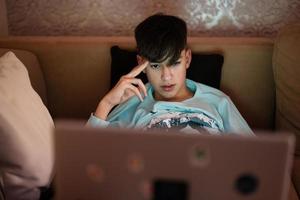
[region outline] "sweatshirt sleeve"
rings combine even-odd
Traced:
[[[108,126],[109,124],[109,122],[101,119],[97,117],[92,113],[86,124],[87,126],[96,127],[100,127],[104,128]]]
[[[253,131],[251,129],[236,107],[228,96],[225,96],[221,101],[218,109],[223,121],[225,132],[237,133],[250,135],[254,135]]]
[[[124,128],[129,127],[130,124],[132,119],[136,112],[136,108],[139,104],[139,99],[136,97],[132,97],[132,98],[122,104],[119,105],[115,107],[107,117],[107,120],[103,120],[97,117],[92,113],[86,125],[88,126],[95,127],[101,127],[105,128],[109,126],[110,127],[120,127]]]

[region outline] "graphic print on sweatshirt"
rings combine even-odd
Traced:
[[[148,131],[150,128],[151,130],[156,129],[167,131],[175,130],[186,133],[203,133],[218,134],[221,132],[217,123],[214,119],[203,113],[190,113],[172,112],[168,112],[168,113],[160,115],[156,117],[151,120],[147,127]]]

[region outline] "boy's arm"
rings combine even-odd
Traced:
[[[136,109],[139,104],[140,100],[138,98],[134,97],[123,103],[114,108],[115,109],[111,112],[110,112],[106,119],[107,120],[104,120],[92,113],[86,125],[88,126],[97,127],[105,127],[109,126],[120,127],[126,127],[131,124],[129,123],[132,121],[132,117],[135,115]]]
[[[109,124],[109,122],[101,119],[97,117],[92,113],[86,124],[86,126],[97,127],[102,127],[104,128],[108,126]]]
[[[94,114],[95,117],[96,115],[96,117],[105,121],[106,120],[109,113],[114,106],[112,105],[103,98],[99,103],[96,110]]]
[[[244,134],[248,134],[252,135],[254,134],[250,127],[249,126],[246,121],[242,116],[236,107],[228,96],[225,96],[219,105],[219,112],[223,120],[225,132],[240,133]]]
[[[148,66],[148,61],[142,64],[137,66],[131,71],[127,74],[121,77],[117,84],[113,87],[113,89],[109,91],[99,103],[94,115],[98,118],[102,120],[106,120],[109,113],[113,107],[126,101],[130,98],[135,95],[142,101],[143,101],[143,99],[142,92],[146,97],[147,95],[146,87],[140,79],[134,78],[138,75]]]

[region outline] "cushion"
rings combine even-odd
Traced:
[[[39,187],[46,186],[49,184],[52,174],[54,160],[53,155],[53,145],[52,130],[54,125],[51,117],[38,94],[34,91],[31,85],[26,67],[21,62],[12,52],[8,52],[0,58],[0,150],[0,169],[3,189],[7,199],[39,199],[40,192]]]
[[[297,140],[296,154],[300,156],[300,103],[299,105],[300,99],[300,40],[300,24],[296,25],[292,25],[287,27],[280,32],[276,40],[274,45],[273,64],[274,78],[276,87],[276,128],[288,130],[296,134]]]
[[[9,51],[12,51],[18,58],[26,67],[29,75],[32,86],[36,92],[37,92],[43,101],[44,104],[47,105],[47,98],[45,81],[41,66],[40,65],[38,59],[35,54],[31,52],[26,50],[12,49],[0,48],[0,57],[4,54]]]
[[[274,43],[273,64],[274,77],[276,88],[276,127],[277,129],[290,131],[296,135],[296,147],[295,152],[296,156],[294,160],[293,170],[292,177],[294,183],[297,191],[300,192],[300,113],[300,65],[300,24],[296,24],[294,25],[290,25],[284,28],[278,35]]]
[[[218,54],[196,54],[192,53],[192,60],[190,66],[187,71],[187,78],[194,80],[194,81],[202,83],[213,87],[219,89],[220,85],[221,74],[223,62],[223,56]],[[126,74],[131,71],[133,67],[137,66],[137,62],[136,57],[137,53],[135,51],[131,51],[119,48],[118,46],[112,46],[111,49],[111,56],[112,60],[111,65],[111,88],[117,83],[121,76]],[[147,81],[146,74],[142,73],[136,77],[140,78],[145,84]]]

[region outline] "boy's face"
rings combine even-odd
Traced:
[[[144,71],[146,74],[149,81],[152,85],[154,89],[154,98],[158,101],[181,101],[186,99],[192,97],[193,94],[189,91],[185,84],[186,78],[186,71],[190,64],[191,60],[191,49],[185,49],[181,51],[180,58],[174,63],[170,64],[168,59],[161,63],[149,63],[149,64]],[[145,60],[144,58],[138,57],[139,64],[143,63]]]

